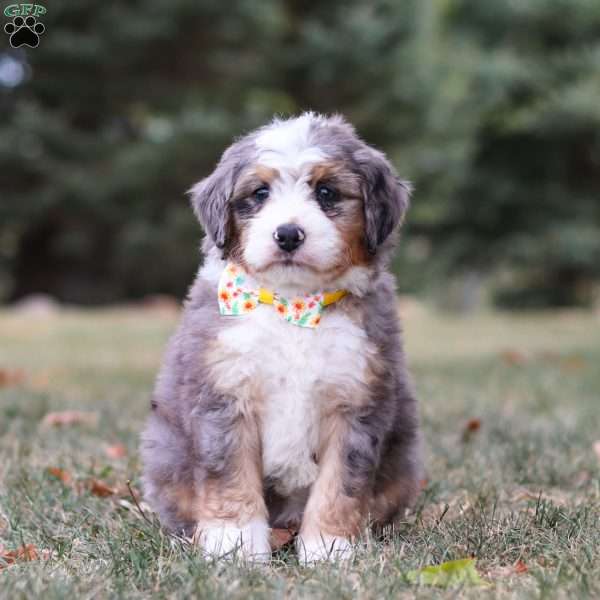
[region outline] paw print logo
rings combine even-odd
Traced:
[[[46,27],[33,16],[29,16],[25,18],[17,15],[12,22],[6,24],[4,28],[5,32],[10,35],[10,43],[13,48],[17,48],[25,45],[35,49],[39,44],[39,36],[43,34]]]

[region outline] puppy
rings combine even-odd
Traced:
[[[402,516],[418,494],[421,468],[417,407],[406,373],[393,279],[387,268],[397,231],[408,205],[408,185],[400,180],[383,154],[363,142],[343,118],[306,113],[296,119],[278,120],[238,140],[225,151],[214,172],[191,189],[193,207],[207,234],[203,246],[205,260],[190,291],[181,322],[168,347],[151,404],[152,411],[142,437],[143,481],[146,499],[167,529],[193,537],[207,555],[224,556],[236,550],[254,561],[270,557],[270,527],[298,528],[296,547],[302,561],[349,557],[351,545],[366,525],[383,526]]]

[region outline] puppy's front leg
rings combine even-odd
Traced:
[[[205,553],[215,557],[232,557],[238,550],[243,557],[255,560],[267,560],[270,556],[269,530],[266,507],[263,494],[259,430],[256,420],[251,414],[238,413],[233,406],[223,403],[199,415],[199,431],[197,447],[204,466],[202,480],[197,486],[196,512],[197,525],[195,539]]]
[[[358,535],[366,523],[368,511],[368,485],[356,490],[349,487],[347,458],[352,449],[349,445],[349,424],[342,416],[336,415],[329,418],[324,429],[319,456],[319,474],[312,488],[305,510],[300,533],[296,542],[297,551],[301,562],[312,562],[320,560],[336,560],[349,558],[352,552],[351,539]]]

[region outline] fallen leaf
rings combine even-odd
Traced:
[[[528,501],[537,503],[541,501],[544,502],[550,502],[558,506],[564,506],[574,501],[576,496],[569,492],[559,488],[545,488],[542,494],[537,490],[530,490],[526,488],[517,488],[513,493],[511,497],[512,502]]]
[[[586,360],[579,356],[572,356],[566,358],[561,361],[560,366],[562,371],[567,373],[581,371],[586,365]]]
[[[15,386],[21,385],[25,381],[24,373],[20,370],[14,370],[0,369],[0,387],[4,387]]]
[[[142,501],[138,501],[137,504],[125,499],[118,499],[117,504],[123,508],[133,513],[140,518],[144,518],[144,515],[149,515],[153,513],[152,509],[149,505]]]
[[[71,410],[66,411],[47,413],[42,421],[42,425],[46,427],[54,426],[53,427],[80,425],[78,424],[93,426],[97,425],[98,417],[97,413]]]
[[[528,572],[528,566],[522,561],[520,560],[512,565],[502,566],[498,566],[491,569],[487,572],[488,577],[495,578],[502,578],[511,577],[515,575],[520,575]]]
[[[521,574],[528,572],[528,567],[523,561],[519,560],[514,564],[514,569],[516,573]]]
[[[116,490],[104,482],[96,479],[90,479],[88,482],[88,487],[91,493],[99,497],[107,497],[115,494]]]
[[[296,531],[292,529],[286,528],[274,528],[271,530],[270,543],[272,550],[276,550],[281,548],[290,542],[294,538]]]
[[[599,440],[593,443],[593,449],[599,461],[600,459],[600,440]]]
[[[528,361],[526,355],[519,351],[515,350],[504,350],[500,355],[504,362],[510,365],[515,366],[519,366],[524,364]]]
[[[439,565],[435,565],[427,566],[417,570],[409,571],[406,575],[407,580],[411,583],[415,583],[421,585],[437,586],[446,588],[451,586],[460,585],[485,585],[485,581],[480,576],[475,567],[476,560],[469,558],[445,562]]]
[[[471,419],[467,422],[466,429],[471,432],[478,431],[481,427],[481,420],[477,418],[472,418],[474,419]]]
[[[482,423],[481,419],[477,418],[473,418],[468,420],[463,430],[463,442],[466,442],[470,440],[472,436],[476,433],[481,429]]]
[[[116,445],[107,446],[105,449],[105,453],[109,458],[114,459],[122,458],[127,455],[127,451],[126,447],[122,444],[114,444]]]
[[[26,544],[15,550],[9,551],[5,551],[3,547],[0,547],[0,569],[1,569],[18,561],[30,561],[39,559],[39,554],[37,548],[32,544]]]
[[[55,467],[47,467],[47,471],[49,474],[63,482],[65,484],[69,484],[72,480],[71,474],[62,469]]]

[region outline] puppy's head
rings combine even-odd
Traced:
[[[242,264],[247,271],[266,286],[296,286],[308,290],[328,288],[337,282],[351,280],[354,273],[368,274],[389,251],[394,232],[401,221],[408,204],[408,186],[398,178],[385,156],[359,139],[352,127],[340,117],[326,117],[308,113],[285,121],[277,120],[239,140],[226,150],[214,172],[192,188],[193,207],[212,242],[229,258]]]

